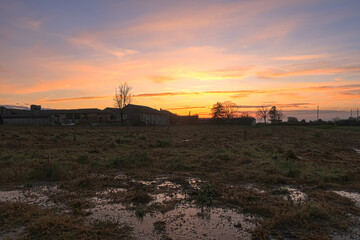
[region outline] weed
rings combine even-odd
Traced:
[[[195,200],[196,204],[202,207],[205,206],[209,206],[213,205],[215,199],[216,199],[220,196],[212,189],[211,185],[207,184],[202,186],[201,187],[198,191],[195,197]]]
[[[144,207],[140,206],[135,209],[135,213],[136,217],[141,218],[143,218],[146,214]]]
[[[45,162],[43,163],[38,165],[29,173],[28,178],[29,180],[46,181],[58,181],[65,177],[66,177],[66,168],[62,165]]]
[[[324,168],[319,170],[318,170],[317,174],[320,178],[322,180],[326,182],[334,182],[343,183],[349,181],[350,179],[349,175],[344,170],[331,168],[331,169]]]

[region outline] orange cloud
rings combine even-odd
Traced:
[[[273,60],[288,61],[295,61],[310,60],[321,59],[325,58],[329,58],[331,56],[328,54],[315,54],[311,55],[307,55],[289,56],[277,57],[273,58]]]
[[[267,71],[259,72],[256,73],[258,77],[263,78],[270,78],[289,77],[293,76],[322,75],[328,75],[340,73],[351,72],[358,72],[360,71],[360,67],[355,66],[353,67],[349,67],[329,68],[316,68],[310,69],[282,71],[275,71],[271,70]]]
[[[91,97],[83,97],[71,98],[67,98],[51,99],[42,99],[38,101],[40,102],[47,103],[52,102],[56,102],[71,101],[88,100],[95,100],[111,98],[113,96],[95,96]]]
[[[164,109],[166,110],[182,110],[195,109],[199,109],[208,108],[205,106],[197,106],[193,107],[183,107],[169,108]]]
[[[293,108],[297,108],[311,105],[315,105],[316,104],[306,103],[292,103],[288,104],[277,104],[275,105],[283,108],[289,108],[287,107]]]
[[[134,95],[134,97],[151,97],[166,96],[170,96],[189,95],[210,94],[225,94],[244,93],[261,93],[261,91],[251,90],[241,90],[237,91],[211,91],[193,92],[172,92],[154,93],[147,93]]]
[[[151,75],[153,76],[148,76],[149,79],[153,82],[157,83],[161,83],[165,82],[174,81],[175,79],[171,77],[164,76],[158,75]]]

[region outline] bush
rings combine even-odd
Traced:
[[[43,163],[38,166],[37,166],[30,172],[28,178],[30,179],[28,180],[48,181],[58,181],[65,177],[66,175],[66,170],[64,166],[56,165],[52,163]]]
[[[198,191],[195,197],[195,200],[196,204],[202,207],[205,206],[209,206],[213,205],[213,201],[218,198],[219,195],[215,192],[209,184],[207,185],[203,185]]]

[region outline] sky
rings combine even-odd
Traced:
[[[197,114],[201,117],[209,117],[210,109],[216,102],[233,101],[238,107],[239,112],[253,113],[261,106],[276,106],[288,116],[310,119],[316,119],[316,106],[320,107],[323,120],[338,117],[346,118],[360,106],[360,0],[181,0],[126,0],[78,1],[64,0],[60,1],[34,0],[30,1],[0,0],[0,105],[19,106],[40,105],[44,108],[61,109],[112,107],[116,87],[125,81],[132,87],[133,103],[171,111],[180,115]]]

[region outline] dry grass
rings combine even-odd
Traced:
[[[58,181],[62,189],[76,194],[52,195],[52,199],[63,203],[73,210],[69,216],[55,214],[29,205],[1,203],[0,224],[2,229],[26,226],[22,238],[35,239],[45,239],[51,235],[59,239],[81,238],[85,239],[108,238],[126,235],[128,230],[121,228],[112,228],[112,222],[95,224],[90,226],[82,222],[84,211],[89,205],[85,197],[93,196],[97,192],[112,187],[128,188],[128,192],[112,196],[114,200],[130,203],[138,203],[137,212],[160,210],[165,212],[173,208],[175,203],[161,204],[143,209],[142,205],[150,201],[151,187],[145,188],[113,179],[120,172],[124,172],[130,179],[152,179],[161,174],[171,175],[170,180],[182,185],[186,190],[189,186],[185,179],[189,176],[199,177],[211,184],[192,195],[199,205],[208,205],[231,206],[261,217],[260,225],[254,231],[254,238],[267,239],[269,235],[279,238],[289,237],[315,239],[327,239],[329,228],[343,230],[352,222],[347,213],[359,214],[359,210],[352,202],[327,191],[336,189],[360,191],[360,173],[359,156],[352,148],[360,148],[360,128],[328,127],[265,126],[255,128],[236,126],[210,126],[201,126],[147,127],[12,127],[0,126],[0,188],[14,187],[20,184],[30,185],[37,182]],[[280,196],[272,194],[271,188],[280,184],[288,184],[301,187],[309,196],[309,202],[297,205],[285,200]],[[242,187],[249,183],[256,184],[268,191],[261,193]],[[244,129],[248,137],[243,138]]]

